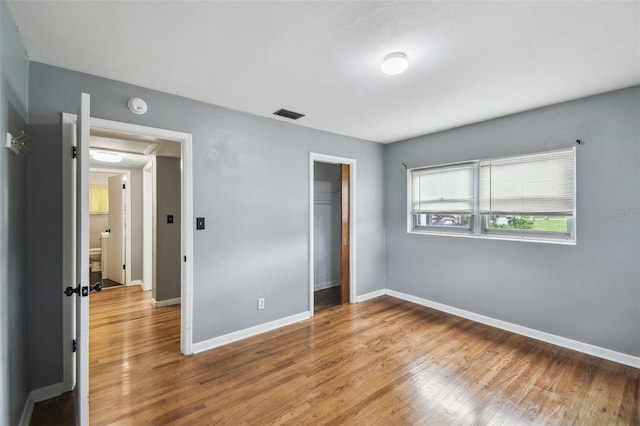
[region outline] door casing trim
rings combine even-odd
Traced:
[[[182,198],[181,203],[182,215],[182,230],[181,234],[182,256],[186,261],[181,262],[181,335],[180,348],[183,355],[191,355],[193,342],[192,332],[193,324],[193,180],[192,135],[187,133],[91,117],[90,127],[142,135],[147,135],[175,141],[181,144]],[[62,159],[63,243],[63,277],[62,290],[75,281],[73,244],[74,238],[71,230],[73,223],[72,217],[74,213],[73,198],[69,184],[74,177],[71,147],[75,145],[75,127],[77,114],[62,113]],[[75,377],[71,343],[74,323],[71,300],[61,292],[63,307],[63,379],[65,391],[71,391],[75,385]]]
[[[127,266],[125,270],[125,285],[132,285],[131,272],[132,267],[131,252],[131,217],[132,213],[131,211],[132,207],[131,186],[131,170],[102,167],[98,168],[90,167],[89,172],[121,174],[126,176],[126,180],[128,187],[125,194],[125,263]]]
[[[309,276],[308,280],[309,288],[309,312],[312,317],[314,314],[314,207],[314,162],[320,162],[334,164],[348,164],[350,168],[349,185],[350,189],[349,200],[349,237],[350,241],[349,260],[350,271],[349,275],[350,279],[350,303],[355,303],[357,293],[356,288],[357,284],[356,275],[356,255],[357,251],[356,236],[356,226],[357,188],[356,181],[357,171],[356,167],[357,161],[356,159],[325,154],[320,153],[310,152],[309,155],[309,262]]]

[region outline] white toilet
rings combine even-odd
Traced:
[[[108,248],[109,232],[102,232],[100,240],[101,240],[101,247],[93,248],[89,248],[90,272],[101,272],[105,271],[104,265],[105,263],[105,256],[102,254],[107,252]]]
[[[96,248],[89,248],[90,272],[102,272],[102,261],[101,257],[102,249],[103,248],[100,247]]]

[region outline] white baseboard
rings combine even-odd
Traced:
[[[127,285],[131,286],[138,285],[142,287],[143,287],[143,282],[140,280],[133,280]]]
[[[323,283],[315,283],[314,286],[314,291],[317,291],[333,287],[339,286],[341,285],[341,281],[339,280],[335,280],[337,281],[331,281]]]
[[[382,296],[387,295],[387,289],[380,289],[382,290],[377,290],[372,292],[360,295],[356,297],[356,303],[358,303],[371,299]]]
[[[180,297],[176,298],[158,301],[152,298],[152,305],[155,307],[162,307],[174,305],[177,305],[181,303],[181,298]]]
[[[64,383],[61,382],[38,389],[32,390],[30,394],[35,402],[40,402],[60,395],[65,392],[65,388]]]
[[[29,426],[35,404],[35,403],[30,392],[27,396],[25,403],[19,423],[19,426]]]
[[[634,356],[559,336],[522,326],[493,318],[422,298],[388,289],[385,292],[390,296],[409,301],[424,306],[471,320],[538,340],[619,363],[637,368],[640,368],[640,357]]]
[[[29,426],[35,403],[59,396],[65,391],[64,383],[54,383],[56,384],[33,390],[28,394],[19,424],[21,426]]]
[[[307,311],[266,323],[230,333],[200,342],[194,343],[192,346],[192,353],[198,353],[212,349],[240,340],[260,334],[269,331],[289,325],[311,318],[311,313]]]

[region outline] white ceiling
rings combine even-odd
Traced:
[[[280,107],[307,114],[295,124],[379,142],[390,142],[593,94],[640,84],[640,2],[594,1],[475,1],[373,2],[281,1],[236,2],[134,1],[68,2],[52,1],[13,1],[9,4],[31,60],[110,78],[279,120],[271,114]],[[404,74],[390,77],[379,72],[382,58],[393,51],[405,51],[411,65]]]

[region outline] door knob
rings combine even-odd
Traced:
[[[84,296],[88,296],[89,291],[93,291],[100,292],[102,289],[102,284],[99,282],[95,284],[90,286],[90,290],[87,286],[82,287],[79,285],[75,288],[69,286],[65,289],[64,294],[70,297],[76,294]]]
[[[65,289],[64,294],[69,297],[70,297],[74,294],[80,294],[80,285],[79,285],[75,288],[69,286]]]

